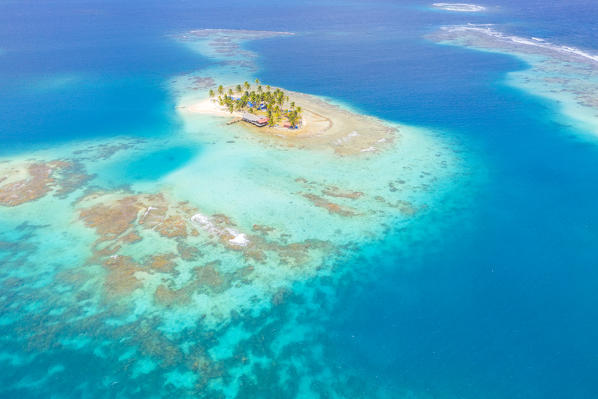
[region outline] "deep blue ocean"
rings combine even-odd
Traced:
[[[460,142],[484,166],[485,183],[476,188],[472,205],[454,211],[466,213],[468,222],[454,226],[439,240],[417,242],[413,252],[392,252],[392,235],[355,261],[376,264],[377,278],[344,288],[328,327],[340,363],[373,381],[430,393],[430,397],[487,398],[598,398],[598,142],[579,134],[574,125],[556,121],[557,105],[504,84],[506,73],[528,67],[515,57],[438,45],[423,38],[442,24],[501,23],[513,33],[547,38],[555,42],[598,51],[598,4],[590,0],[543,2],[538,0],[496,1],[500,11],[475,15],[429,11],[427,2],[405,1],[236,2],[232,1],[57,1],[47,2],[3,1],[0,5],[0,153],[11,153],[79,139],[121,135],[164,136],[177,126],[164,80],[211,63],[172,41],[167,35],[197,28],[222,28],[293,31],[296,37],[251,42],[247,47],[259,53],[259,78],[277,86],[334,98],[383,119],[435,129]],[[157,153],[156,162],[169,155]]]

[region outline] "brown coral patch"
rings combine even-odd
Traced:
[[[327,185],[314,181],[310,181],[303,177],[295,178],[295,182],[300,183],[308,190],[319,189],[324,196],[339,198],[343,198],[355,200],[361,198],[364,194],[363,192],[344,189],[339,188],[338,186],[332,185]]]
[[[30,164],[27,168],[28,177],[11,183],[6,184],[0,187],[0,205],[9,206],[15,206],[41,198],[51,191],[55,180],[52,175],[59,169],[70,167],[70,163],[62,161],[51,161],[49,162],[39,162]]]
[[[154,230],[163,237],[172,238],[186,238],[188,234],[187,223],[188,215],[186,210],[178,209],[184,205],[177,206],[171,206],[161,193],[153,195],[133,195],[109,202],[96,204],[80,211],[80,218],[89,227],[93,227],[100,236],[99,242],[118,239],[123,243],[132,243],[142,240],[137,231],[127,231],[136,224],[146,230]],[[98,197],[89,196],[90,199],[97,199]]]
[[[121,240],[126,243],[133,243],[138,242],[142,240],[141,236],[138,236],[140,235],[133,231],[121,237]]]
[[[165,306],[185,305],[190,303],[191,296],[195,292],[210,292],[219,293],[224,291],[229,288],[233,280],[245,280],[254,269],[250,267],[241,268],[233,273],[223,273],[218,270],[219,262],[216,261],[194,268],[194,277],[192,281],[178,289],[174,289],[165,284],[161,284],[156,290],[154,294],[154,299],[156,303]]]
[[[164,282],[154,293],[156,303],[166,306],[187,304],[192,292],[220,293],[230,288],[233,283],[242,284],[249,282],[253,271],[250,262],[264,262],[270,257],[286,267],[297,267],[308,263],[315,251],[330,251],[330,243],[314,240],[288,243],[285,236],[281,235],[278,240],[268,239],[267,235],[273,228],[257,224],[251,230],[260,234],[243,232],[229,216],[222,214],[204,216],[186,202],[171,203],[161,194],[147,194],[120,196],[115,197],[99,193],[82,199],[78,204],[93,203],[80,209],[80,218],[86,226],[95,229],[99,236],[95,243],[89,263],[102,265],[107,271],[104,285],[107,297],[118,297],[130,293],[144,285],[136,276],[137,272],[162,273],[175,273],[178,260],[191,261],[198,259],[201,254],[197,246],[190,243],[190,232],[199,230],[203,236],[202,245],[221,245],[228,250],[241,252],[246,262],[245,266],[233,272],[223,272],[218,262],[214,262],[195,267],[190,281],[180,287]],[[130,257],[118,255],[122,249],[130,254],[129,245],[142,239],[140,229],[146,230],[150,235],[144,239],[161,240],[169,239],[176,242],[177,252],[152,254],[139,262]],[[345,216],[353,215],[353,212],[316,196],[313,200],[323,201],[322,205],[332,213],[339,213]],[[152,234],[148,231],[155,231],[158,236]]]
[[[69,194],[80,188],[93,178],[95,176],[86,174],[84,168],[81,163],[77,161],[67,163],[63,163],[61,168],[58,169],[57,178],[58,188],[54,195],[60,198],[64,198]]]
[[[171,342],[159,332],[155,331],[155,327],[147,323],[142,323],[136,331],[135,341],[139,343],[139,348],[141,353],[161,360],[160,367],[167,368],[180,364],[183,358],[183,354],[179,348]]]
[[[103,248],[99,248],[95,247],[93,253],[88,262],[89,263],[103,263],[103,259],[108,256],[114,256],[121,248],[121,246],[117,244],[118,245],[108,245]]]
[[[106,293],[110,296],[119,296],[130,293],[136,289],[141,287],[141,283],[135,276],[136,272],[143,270],[139,265],[134,262],[132,258],[125,256],[113,255],[104,262],[104,265],[108,271],[104,285]]]
[[[220,226],[226,225],[227,226],[236,226],[229,217],[223,214],[214,214],[212,217],[212,221],[216,224]]]
[[[292,261],[295,264],[300,264],[308,260],[309,254],[309,250],[314,249],[316,246],[321,247],[321,245],[315,245],[317,244],[321,244],[321,242],[313,242],[309,242],[293,243],[278,247],[278,252],[280,259],[288,263]]]
[[[143,261],[144,267],[134,262],[132,258],[117,255],[121,248],[141,240],[138,229],[151,230],[155,231],[162,237],[169,239],[176,239],[178,248],[184,252],[187,260],[197,256],[198,251],[183,242],[187,235],[187,220],[190,216],[185,212],[192,209],[182,202],[172,207],[162,194],[144,195],[131,195],[119,198],[104,200],[102,192],[82,199],[80,204],[90,200],[94,204],[84,208],[79,211],[80,218],[86,226],[95,229],[99,236],[93,247],[93,254],[88,263],[93,264],[102,264],[108,271],[105,284],[108,295],[122,295],[141,287],[142,283],[135,277],[135,273],[142,270],[152,272],[171,273],[175,270],[177,255],[170,253],[153,255]]]
[[[154,300],[161,305],[166,306],[185,305],[189,303],[191,298],[190,293],[191,295],[193,286],[186,286],[180,289],[176,290],[170,288],[163,284],[160,284],[157,288],[154,294]]]
[[[296,265],[309,260],[309,252],[314,249],[327,251],[331,248],[327,243],[317,240],[307,240],[303,242],[287,243],[285,238],[280,241],[267,240],[263,235],[251,235],[240,232],[233,228],[235,225],[232,220],[224,215],[215,215],[212,217],[198,214],[193,217],[200,216],[193,221],[214,238],[216,238],[221,245],[231,250],[242,252],[246,260],[250,260],[258,262],[264,262],[271,255],[277,255],[283,263]],[[261,225],[254,225],[253,230],[263,231]],[[263,230],[270,231],[269,228],[264,227]],[[242,240],[238,237],[242,236]]]
[[[247,266],[236,270],[233,274],[234,279],[245,281],[248,279],[255,269],[253,266]]]
[[[407,216],[412,216],[416,214],[418,210],[411,202],[403,200],[398,200],[394,203],[387,201],[384,197],[380,196],[376,196],[374,199],[379,202],[383,203],[388,206],[392,208],[398,209],[401,213]]]
[[[195,268],[194,271],[200,284],[206,286],[210,288],[214,291],[219,292],[223,291],[226,287],[226,278],[216,268],[219,264],[219,262],[211,262],[205,265]]]
[[[244,256],[248,259],[250,259],[259,262],[263,262],[265,261],[267,257],[265,252],[261,249],[259,245],[252,245],[249,247],[244,249]]]
[[[352,210],[332,202],[330,202],[323,198],[314,194],[304,193],[303,196],[312,202],[315,206],[320,207],[326,209],[329,213],[333,214],[337,214],[346,217],[350,217],[355,216],[358,214]]]
[[[155,230],[159,232],[162,236],[171,238],[178,237],[186,238],[188,234],[187,231],[187,221],[180,216],[176,215],[165,218],[163,222],[156,226]]]
[[[193,246],[187,244],[182,240],[177,243],[177,251],[181,259],[187,261],[191,261],[196,260],[201,253],[200,253],[199,249]]]
[[[176,255],[172,254],[158,254],[152,256],[148,265],[151,269],[162,272],[169,272],[173,271],[176,266],[175,258],[176,260]]]
[[[64,270],[57,274],[56,279],[63,282],[77,286],[81,286],[91,278],[90,274],[80,269],[68,269]]]
[[[265,235],[275,230],[273,227],[266,226],[262,225],[254,224],[252,227],[252,231],[264,234]]]
[[[167,211],[167,207],[158,205],[152,203],[152,205],[145,207],[145,211],[140,217],[138,223],[146,228],[152,229],[158,226],[163,223]]]
[[[342,190],[335,186],[330,186],[323,190],[322,189],[322,194],[328,196],[344,198],[353,199],[357,199],[364,195],[364,193],[362,192],[350,191],[342,191]]]
[[[139,208],[135,197],[131,196],[118,200],[113,206],[100,204],[80,211],[80,217],[88,227],[95,228],[96,232],[106,239],[112,239],[126,231],[137,218]]]

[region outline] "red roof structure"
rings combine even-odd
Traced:
[[[253,114],[248,113],[244,113],[243,116],[243,120],[247,122],[251,123],[256,126],[261,127],[265,126],[268,122],[269,120],[268,118],[264,116],[260,116]]]

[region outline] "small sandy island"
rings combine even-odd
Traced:
[[[248,111],[248,106],[240,107],[234,102],[241,102],[243,89],[237,95],[234,87],[220,88],[221,96],[211,91],[209,97],[199,101],[177,105],[177,109],[182,116],[200,114],[226,117],[228,124],[238,124],[263,137],[267,137],[293,147],[308,148],[321,148],[330,147],[339,155],[363,154],[381,151],[394,141],[398,130],[375,118],[348,111],[314,96],[297,92],[283,91],[285,99],[271,111],[270,104],[257,103]],[[272,87],[260,88],[260,92],[280,93],[283,89]]]
[[[436,8],[448,11],[463,12],[479,12],[484,11],[487,9],[483,6],[478,5],[463,3],[433,3],[432,6]]]

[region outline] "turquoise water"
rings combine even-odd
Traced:
[[[128,181],[145,180],[151,181],[159,179],[170,172],[182,167],[191,159],[196,155],[197,149],[193,149],[188,147],[172,147],[145,154],[136,159],[127,160],[121,164],[115,165],[115,172],[114,181],[120,181],[124,180]],[[159,163],[160,169],[154,166]]]
[[[61,193],[70,180],[60,176],[48,196],[13,207],[0,207],[0,350],[2,397],[235,397],[594,398],[598,393],[594,378],[598,370],[595,247],[598,237],[596,143],[589,126],[562,113],[561,105],[513,79],[512,71],[525,75],[531,66],[515,56],[439,44],[425,37],[445,24],[497,23],[496,30],[596,51],[592,23],[598,11],[590,2],[544,4],[530,0],[501,3],[498,9],[476,15],[431,11],[423,2],[341,2],[272,4],[231,2],[224,5],[98,2],[41,4],[3,3],[0,19],[0,87],[2,176],[12,176],[32,159],[74,161],[66,175],[85,174],[89,177]],[[268,144],[235,125],[225,126],[218,117],[182,115],[175,105],[205,95],[205,89],[194,90],[185,83],[198,76],[233,82],[258,78],[274,86],[319,95],[400,128],[397,143],[377,156],[339,158],[327,151],[304,151]],[[179,41],[175,35],[201,28],[218,28],[289,31],[297,35],[244,42],[243,48],[254,52],[243,67],[228,66],[225,58]],[[125,242],[98,231],[86,213],[134,196],[139,222],[134,228],[141,241]],[[361,199],[328,198],[363,215],[353,219],[331,214],[300,197],[305,193],[322,195],[330,186],[366,193]],[[180,217],[199,234],[170,238],[160,234],[166,216]],[[245,234],[264,256],[231,246],[224,234]],[[413,215],[382,204],[373,197],[407,202],[418,211]],[[175,266],[155,266],[152,255],[174,255]],[[129,215],[125,209],[111,220],[112,228]],[[275,227],[270,233],[254,230],[254,224]],[[216,229],[217,214],[232,219]],[[198,213],[212,223],[190,221]]]

